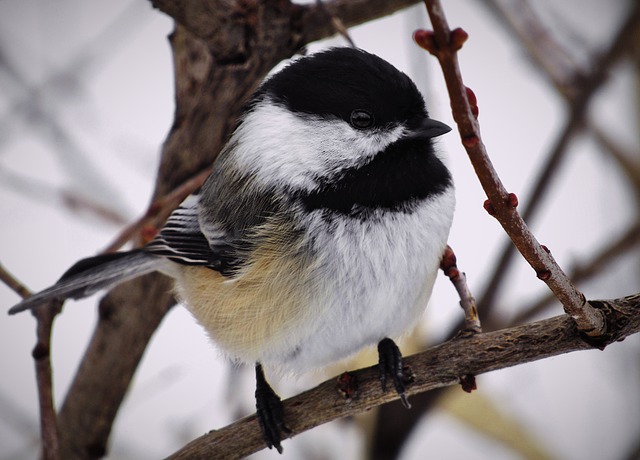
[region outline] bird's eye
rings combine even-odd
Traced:
[[[374,119],[373,115],[369,112],[361,109],[357,109],[352,111],[350,118],[350,122],[352,126],[358,129],[365,129],[371,127],[374,123]]]

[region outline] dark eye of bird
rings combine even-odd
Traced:
[[[352,111],[350,118],[350,122],[352,126],[358,129],[365,129],[371,127],[374,123],[374,119],[373,115],[369,112],[361,109],[357,109]]]

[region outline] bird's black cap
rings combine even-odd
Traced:
[[[427,115],[422,95],[409,77],[381,58],[360,49],[343,47],[329,49],[295,61],[266,81],[256,95],[257,101],[267,94],[274,102],[283,104],[291,111],[304,114],[317,115],[333,115],[348,122],[353,110],[359,109],[369,111],[374,117],[376,127],[384,127],[390,124],[415,120],[417,124]]]

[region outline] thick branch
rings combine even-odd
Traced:
[[[277,11],[279,16],[288,15],[288,22],[285,26],[290,38],[288,43],[280,43],[286,47],[285,53],[293,53],[307,44],[327,37],[336,33],[336,28],[332,18],[338,18],[344,26],[351,27],[385,16],[417,3],[419,0],[338,0],[319,2],[306,5],[296,5],[287,0],[266,2],[231,0],[216,0],[177,2],[173,0],[150,0],[154,6],[173,18],[175,21],[208,46],[214,58],[221,64],[228,63],[243,64],[255,51],[255,47],[258,43],[254,25],[259,21],[260,9],[267,8]]]
[[[574,351],[592,349],[592,345],[586,342],[578,331],[573,320],[567,314],[553,318],[495,332],[475,334],[469,338],[452,340],[418,354],[404,358],[404,362],[416,376],[415,382],[407,387],[407,394],[411,395],[439,388],[458,384],[460,376],[471,374],[476,375]],[[287,437],[291,437],[317,426],[336,419],[360,413],[399,398],[392,390],[382,394],[379,383],[377,366],[353,372],[359,383],[359,396],[348,402],[342,399],[336,388],[336,379],[327,380],[315,388],[284,401],[287,424],[292,431]],[[234,459],[244,457],[265,447],[254,415],[238,421],[222,429],[213,431],[193,441],[168,458],[174,460],[205,458]],[[625,298],[608,301],[592,301],[602,311],[610,325],[610,334],[599,346],[603,346],[640,331],[640,293]]]
[[[151,337],[166,313],[174,303],[169,279],[159,274],[153,274],[119,285],[100,301],[98,322],[93,336],[59,413],[58,425],[61,447],[61,459],[83,459],[102,458],[106,453],[107,442],[114,419],[127,391],[132,377]]]

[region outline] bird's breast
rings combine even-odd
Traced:
[[[194,315],[212,337],[231,357],[247,362],[259,362],[289,371],[302,372],[345,358],[367,345],[373,345],[386,336],[397,337],[416,321],[428,301],[451,224],[454,202],[452,190],[417,207],[413,213],[383,212],[366,219],[355,219],[341,214],[329,215],[319,210],[297,218],[296,222],[267,224],[262,229],[263,241],[238,276],[228,279],[207,268],[185,267],[178,281],[180,295]],[[288,237],[283,236],[287,232],[294,232]]]

